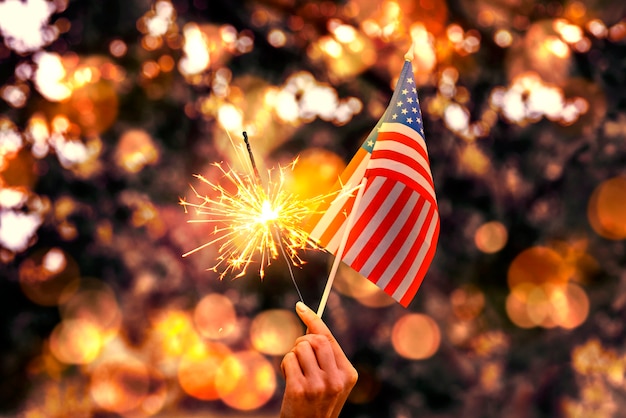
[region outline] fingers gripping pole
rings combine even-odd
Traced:
[[[355,200],[347,220],[346,228],[344,229],[340,243],[334,260],[331,269],[319,306],[316,314],[321,317],[323,313],[340,263],[345,249],[350,231],[354,224],[356,218],[356,214],[359,204],[364,192],[366,181],[365,177],[361,180]]]

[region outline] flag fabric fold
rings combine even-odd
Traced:
[[[338,193],[336,199],[322,204],[308,223],[310,237],[336,256],[343,234],[348,233],[345,250],[340,254],[341,260],[370,280],[405,307],[409,304],[419,289],[434,256],[438,239],[440,225],[434,185],[424,135],[421,111],[414,79],[411,62],[406,60],[392,97],[386,111],[343,172],[336,187],[345,190],[353,190],[365,178],[365,189],[357,208],[353,207],[356,193]],[[348,216],[355,209],[355,217],[351,231],[345,231]]]

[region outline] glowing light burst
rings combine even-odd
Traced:
[[[235,278],[243,276],[251,264],[260,263],[259,274],[263,278],[265,268],[284,251],[284,255],[294,267],[304,264],[298,253],[304,248],[320,249],[303,228],[304,220],[312,214],[322,201],[338,192],[309,199],[299,199],[297,195],[287,191],[285,187],[287,169],[293,170],[297,159],[287,166],[267,171],[269,179],[267,187],[262,186],[259,178],[233,170],[230,166],[219,163],[212,164],[222,172],[225,185],[215,183],[200,175],[194,175],[197,179],[209,186],[214,196],[202,195],[192,186],[190,186],[200,203],[193,203],[181,198],[180,203],[185,209],[192,208],[198,218],[188,220],[189,223],[210,223],[215,225],[211,234],[214,238],[206,243],[184,254],[185,257],[213,245],[217,245],[219,254],[216,264],[208,269],[220,273],[221,280],[229,273],[238,271]]]

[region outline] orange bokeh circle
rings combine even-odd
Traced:
[[[400,318],[394,325],[392,332],[392,343],[396,352],[403,357],[414,360],[426,359],[435,354],[439,347],[441,342],[441,335],[439,327],[436,323],[430,316],[422,314],[407,314]]]
[[[589,201],[587,211],[589,222],[596,233],[605,238],[615,240],[621,240],[626,238],[626,177],[615,177],[605,181],[596,187]]]
[[[177,373],[179,384],[186,393],[196,398],[204,400],[214,400],[219,399],[219,394],[216,387],[215,379],[217,371],[225,359],[231,354],[231,350],[224,344],[217,342],[211,342],[201,343],[196,344],[182,355],[178,367]]]
[[[234,353],[223,361],[217,371],[215,378],[216,389],[224,403],[235,409],[247,411],[256,409],[267,403],[273,395],[277,385],[275,372],[270,362],[260,353],[251,350]]]

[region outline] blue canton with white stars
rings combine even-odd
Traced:
[[[412,70],[412,66],[409,61],[405,61],[405,63],[389,106],[384,116],[385,122],[398,122],[408,126],[418,132],[424,137],[424,133],[420,106],[416,87]]]
[[[375,128],[361,146],[366,150],[371,153],[375,144],[378,131],[383,122],[401,123],[420,133],[424,139],[424,134],[422,116],[416,87],[413,74],[411,62],[406,60],[389,105]]]

